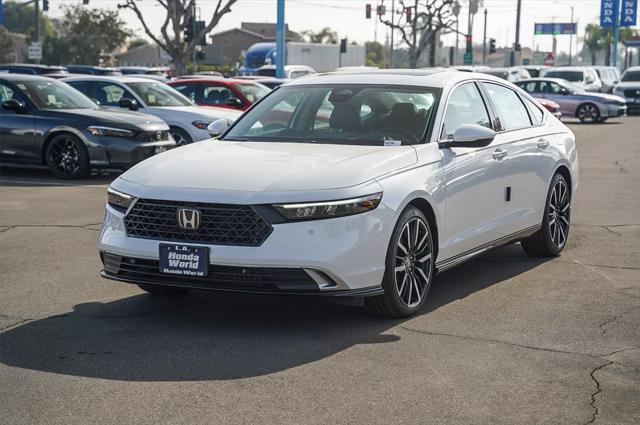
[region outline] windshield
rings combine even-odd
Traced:
[[[285,86],[275,91],[242,117],[225,136],[225,140],[308,143],[382,146],[387,145],[395,146],[420,143],[423,139],[433,112],[438,90],[434,88],[395,86],[341,85]]]
[[[54,80],[49,81],[35,80],[23,80],[14,82],[17,87],[21,89],[30,100],[40,109],[96,109],[97,105],[84,95],[75,89],[68,85]]]
[[[629,71],[625,72],[621,80],[622,81],[640,81],[640,70],[636,70],[638,71]]]
[[[551,78],[555,78],[562,79],[573,82],[582,82],[584,79],[584,73],[581,71],[557,71],[551,70],[546,73],[544,77]]]
[[[137,95],[141,97],[147,106],[152,107],[192,106],[193,104],[184,96],[176,90],[161,82],[137,82],[133,83],[126,83]]]
[[[260,84],[252,84],[243,83],[233,85],[248,99],[250,103],[254,103],[268,94],[271,90],[267,87]]]

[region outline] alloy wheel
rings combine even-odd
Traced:
[[[548,217],[549,229],[552,241],[557,248],[562,248],[566,242],[570,224],[570,197],[567,185],[564,180],[558,180],[555,184],[552,190],[549,202]]]
[[[54,141],[49,151],[49,163],[58,170],[62,175],[73,176],[79,172],[81,165],[80,152],[75,142],[69,138],[63,138],[58,140]]]
[[[187,144],[188,144],[188,142],[186,138],[179,132],[172,132],[171,134],[176,143],[176,146],[183,146]]]
[[[429,287],[432,270],[432,247],[430,241],[428,224],[421,217],[413,217],[404,226],[398,240],[395,255],[395,263],[394,274],[396,291],[402,303],[409,308],[414,307],[421,303]]]
[[[598,120],[599,114],[598,110],[595,106],[590,104],[585,105],[581,106],[578,112],[578,117],[581,121],[594,122]]]

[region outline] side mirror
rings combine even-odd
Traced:
[[[119,100],[118,104],[120,107],[127,108],[131,110],[135,110],[139,109],[139,107],[137,101],[133,99],[124,97]]]
[[[488,146],[492,142],[496,135],[496,132],[488,128],[474,124],[463,124],[454,131],[452,139],[439,142],[439,147],[442,148],[460,147],[471,148],[476,148]]]
[[[240,109],[244,107],[244,105],[243,101],[238,98],[232,97],[228,99],[227,99],[226,103],[229,107],[230,106]]]
[[[567,89],[563,88],[560,90],[560,94],[563,95],[568,95],[569,93],[569,91]]]
[[[20,113],[25,112],[26,108],[24,104],[20,101],[16,99],[10,99],[3,102],[2,103],[2,108],[6,110],[13,111],[17,113]]]
[[[227,131],[231,124],[230,120],[224,118],[211,122],[207,127],[208,132],[211,137],[217,137]]]

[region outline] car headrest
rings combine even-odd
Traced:
[[[335,106],[331,114],[329,124],[331,129],[339,129],[345,131],[354,131],[362,128],[362,125],[360,116],[354,108],[342,103],[335,104]]]

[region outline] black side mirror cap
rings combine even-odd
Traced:
[[[17,113],[22,113],[26,111],[26,107],[25,104],[20,101],[16,99],[9,99],[3,102],[2,103],[2,108],[6,110],[14,111]]]
[[[227,99],[226,103],[229,107],[230,106],[237,108],[243,108],[244,106],[244,104],[242,100],[238,98],[232,97],[228,99]]]
[[[139,109],[139,106],[136,100],[124,97],[119,100],[118,104],[120,107],[127,108],[131,110],[135,110]]]

